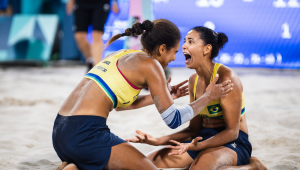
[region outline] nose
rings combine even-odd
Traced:
[[[175,61],[176,57],[176,56],[175,54],[172,60],[173,61]]]
[[[186,44],[185,42],[182,46],[182,48],[184,51],[187,47],[186,48]]]

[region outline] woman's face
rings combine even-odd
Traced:
[[[162,50],[161,53],[163,57],[162,56],[160,61],[159,61],[163,68],[166,69],[166,68],[170,62],[175,60],[176,56],[177,51],[178,52],[180,44],[179,40],[178,43],[174,46],[176,47],[173,47],[168,50],[167,51],[165,47],[163,52]]]
[[[202,63],[204,58],[204,46],[205,48],[204,42],[201,38],[200,40],[200,36],[198,32],[194,30],[192,30],[188,32],[184,40],[184,43],[182,47],[183,53],[185,56],[185,63],[187,68],[194,69]]]

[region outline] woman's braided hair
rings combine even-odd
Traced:
[[[106,48],[113,42],[123,36],[131,36],[142,35],[141,39],[141,43],[143,47],[148,53],[153,54],[154,50],[159,46],[163,44],[165,44],[167,49],[168,50],[173,47],[179,42],[180,38],[181,37],[180,32],[176,25],[170,21],[165,19],[157,19],[152,22],[148,20],[143,21],[143,23],[137,22],[135,22],[132,26],[132,28],[127,28],[124,33],[115,35],[105,44]]]

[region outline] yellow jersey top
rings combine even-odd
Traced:
[[[122,73],[118,68],[118,60],[122,57],[130,53],[137,52],[141,52],[143,51],[133,50],[124,50],[108,58],[101,61],[95,66],[91,69],[85,77],[86,78],[93,80],[105,93],[110,99],[112,101],[114,108],[119,107],[127,107],[129,106],[135,101],[141,90],[133,85],[126,79]]]
[[[218,118],[223,119],[223,114],[220,99],[213,101],[208,104],[199,114],[201,116],[207,118]],[[216,63],[214,67],[213,72],[211,77],[210,82],[214,79],[215,75],[216,75],[219,68],[222,64]],[[245,105],[244,92],[242,92],[242,101],[241,116],[243,116],[245,112]],[[195,101],[196,99],[196,94],[197,84],[199,76],[197,74],[196,79],[194,85],[194,90],[193,88],[194,96]]]

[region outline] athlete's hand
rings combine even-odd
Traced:
[[[171,76],[170,76],[167,82],[167,86],[170,93],[173,99],[173,100],[184,96],[189,95],[188,89],[188,85],[184,86],[182,86],[188,82],[188,80],[186,80],[174,86],[171,86],[170,84],[171,80]]]
[[[205,94],[209,96],[212,102],[213,101],[219,99],[228,95],[228,94],[233,88],[233,83],[231,83],[231,80],[228,80],[223,82],[219,84],[216,84],[217,81],[219,77],[219,74],[216,74],[215,78],[213,80],[208,86],[206,89],[206,90]]]
[[[158,140],[150,135],[142,132],[138,130],[136,130],[137,135],[136,136],[135,134],[136,138],[129,139],[125,139],[125,141],[129,142],[138,143],[145,143],[150,145],[157,146],[158,144],[157,142]]]
[[[68,15],[71,15],[73,11],[75,4],[74,0],[69,0],[67,4],[66,5],[66,11]]]
[[[166,146],[166,148],[170,148],[174,150],[176,151],[174,151],[169,153],[168,155],[181,155],[187,151],[187,150],[191,150],[195,151],[200,150],[199,148],[200,142],[197,141],[202,140],[202,137],[195,137],[197,138],[193,139],[191,143],[181,143],[174,140],[170,140],[170,142],[171,142],[177,145],[178,146]]]

